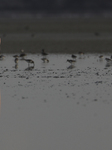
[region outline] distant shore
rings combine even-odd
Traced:
[[[33,53],[40,53],[42,48],[46,49],[47,52],[52,53],[77,53],[81,51],[89,53],[101,53],[112,52],[112,19],[108,18],[99,18],[101,19],[95,18],[89,18],[87,19],[82,18],[78,19],[1,19],[0,22],[0,30],[1,28],[0,36],[2,40],[1,43],[0,47],[1,53],[19,53],[22,48],[26,51],[24,52]]]

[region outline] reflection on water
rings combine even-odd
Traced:
[[[68,69],[72,69],[76,66],[73,65],[71,65],[66,68]]]
[[[42,56],[38,54],[28,54],[25,58],[32,59],[35,63],[35,67],[33,66],[28,67],[28,64],[23,60],[19,60],[17,68],[13,66],[15,65],[14,59],[12,54],[8,54],[5,58],[1,63],[0,70],[0,85],[2,96],[2,106],[0,121],[0,136],[1,134],[0,147],[1,149],[10,150],[17,149],[26,150],[35,149],[58,150],[79,149],[81,150],[90,148],[92,150],[101,148],[103,150],[107,149],[111,149],[112,145],[111,141],[112,135],[111,129],[112,123],[111,115],[112,107],[112,94],[111,90],[112,82],[112,66],[107,66],[106,58],[111,54],[104,54],[104,59],[103,57],[101,62],[97,54],[86,54],[82,57],[77,53],[77,60],[74,65],[68,64],[67,59],[71,59],[71,55],[67,54],[50,54],[45,57],[49,59],[49,63],[46,63],[41,60]],[[0,108],[1,106],[1,94],[0,96]]]
[[[26,68],[25,71],[29,71],[34,69],[34,66],[30,66]]]
[[[15,64],[15,69],[18,69],[18,64]]]

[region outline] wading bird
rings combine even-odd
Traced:
[[[18,64],[18,58],[16,57],[14,61],[15,61],[15,64]]]
[[[6,57],[4,55],[0,55],[0,60],[2,60]]]
[[[75,60],[67,59],[67,63],[68,62],[71,64],[77,62]]]
[[[43,48],[41,54],[44,56],[48,55],[45,51]]]
[[[77,56],[73,54],[70,56],[75,59],[77,58]]]
[[[44,63],[48,63],[50,61],[46,58],[42,58],[41,61],[42,59]]]
[[[35,65],[33,60],[29,59],[24,59],[28,64],[29,67],[31,63],[32,65],[33,63],[33,67]]]

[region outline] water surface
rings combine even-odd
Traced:
[[[110,53],[104,55],[103,60],[99,59],[99,54],[86,54],[82,56],[77,55],[76,63],[72,67],[67,61],[67,59],[71,59],[71,54],[50,54],[46,57],[49,59],[49,63],[43,63],[41,59],[43,57],[38,53],[36,54],[28,54],[27,57],[35,61],[35,68],[31,67],[29,68],[27,63],[23,60],[19,60],[18,66],[19,67],[15,66],[13,55],[15,54],[3,54],[6,56],[4,60],[0,61],[0,91],[1,95],[0,120],[0,148],[7,150],[13,150],[17,149],[26,150],[36,149],[57,150],[66,150],[81,149],[79,150],[89,149],[93,150],[95,149],[99,150],[112,149],[112,144],[111,140],[112,138],[112,121],[111,117],[112,107],[112,94],[111,90],[112,82],[111,78],[112,76],[112,68],[111,63],[106,63],[105,57],[110,58]]]

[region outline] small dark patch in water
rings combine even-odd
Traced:
[[[54,78],[59,78],[59,76],[54,76]]]
[[[22,99],[26,99],[26,97],[22,97]]]
[[[44,102],[45,103],[48,101],[45,99]]]
[[[94,99],[94,101],[99,101],[96,99]]]

